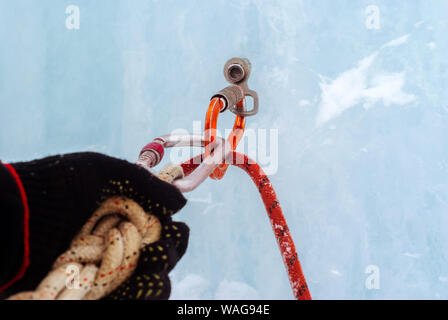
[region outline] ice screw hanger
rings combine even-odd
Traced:
[[[248,85],[248,81],[251,71],[251,64],[248,59],[238,58],[232,58],[226,62],[223,71],[225,78],[231,85],[221,90],[212,97],[206,116],[204,133],[206,144],[210,143],[215,141],[216,135],[216,130],[218,114],[228,109],[236,115],[234,126],[232,131],[229,135],[227,139],[233,152],[237,146],[244,134],[245,124],[245,117],[257,115],[259,107],[258,95],[256,91],[249,89]],[[226,162],[218,165],[210,176],[211,179],[219,180],[223,178],[229,166]],[[250,110],[246,110],[246,96],[253,97],[253,108]],[[209,156],[209,149],[206,145],[205,156]]]
[[[211,99],[218,98],[223,99],[225,103],[221,112],[229,108],[230,111],[239,116],[244,117],[254,116],[258,113],[259,103],[258,95],[256,91],[249,89],[248,85],[248,81],[251,71],[251,64],[248,59],[238,58],[232,58],[226,62],[223,70],[224,76],[231,85],[223,89],[214,95]],[[253,109],[249,110],[238,108],[238,103],[243,101],[246,96],[249,96],[253,98]]]

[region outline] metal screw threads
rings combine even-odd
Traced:
[[[159,158],[157,154],[153,151],[151,150],[148,150],[144,151],[140,154],[136,164],[145,168],[152,168],[156,166],[158,164],[159,160],[158,161]]]
[[[154,141],[148,144],[144,147],[140,153],[137,163],[137,164],[142,166],[151,168],[155,166],[160,162],[163,157],[164,151],[163,142],[158,139],[155,139]]]
[[[236,104],[244,98],[244,93],[241,87],[240,87],[236,85],[231,85],[219,91],[219,92],[212,96],[212,100],[214,98],[218,98],[222,99],[223,103],[224,104],[222,110],[221,108],[221,112],[225,111],[228,107],[236,105]]]

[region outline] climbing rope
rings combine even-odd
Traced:
[[[251,178],[254,183],[257,187],[264,204],[276,239],[278,244],[285,267],[286,267],[289,279],[293,292],[294,297],[298,300],[311,300],[311,296],[306,281],[291,234],[283,214],[281,207],[271,183],[264,171],[256,162],[245,155],[237,152],[233,152],[233,160],[232,164],[237,167],[244,170]],[[197,163],[203,159],[203,155],[199,155],[181,164],[186,177],[200,165]]]
[[[153,215],[146,213],[141,206],[131,199],[121,196],[113,196],[104,201],[82,228],[71,244],[69,249],[58,257],[54,263],[51,270],[34,291],[21,292],[7,298],[11,300],[95,300],[107,296],[123,283],[135,270],[141,251],[146,250],[146,246],[156,242],[160,239],[162,227],[160,221]],[[175,179],[182,177],[183,171],[179,166],[167,165],[158,174],[159,178],[170,183]],[[78,273],[79,287],[76,287],[74,274],[76,269]]]

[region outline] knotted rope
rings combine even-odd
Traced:
[[[48,275],[44,278],[35,291],[22,292],[9,297],[10,300],[95,300],[106,296],[112,292],[132,274],[136,267],[140,254],[140,250],[146,246],[159,240],[162,228],[160,221],[153,215],[146,213],[141,206],[131,199],[120,196],[113,196],[104,201],[82,228],[78,234],[72,241],[69,249],[58,257]],[[183,176],[182,168],[169,164],[159,172],[159,178],[170,183],[175,179]],[[75,279],[75,271],[79,272]]]

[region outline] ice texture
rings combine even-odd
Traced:
[[[247,128],[278,129],[278,170],[270,176],[291,231],[312,296],[316,299],[448,299],[448,104],[447,99],[448,1],[324,0],[265,1],[243,0],[190,1],[106,0],[88,1],[18,0],[0,2],[0,157],[4,162],[31,159],[52,154],[87,150],[101,152],[135,162],[141,147],[156,137],[180,128],[193,131],[193,121],[203,121],[210,96],[225,86],[222,67],[233,56],[250,58],[253,68],[249,85],[260,93],[260,113],[247,120]],[[209,180],[188,196],[190,201],[175,218],[191,226],[191,238],[187,253],[173,271],[173,298],[216,299],[293,299],[279,252],[257,190],[244,172],[232,167],[222,181]],[[66,28],[66,7],[74,4],[80,9],[80,29]],[[368,28],[365,22],[372,17],[371,4],[379,9],[379,28]],[[368,270],[379,270],[379,288],[368,288]],[[219,128],[231,128],[233,116],[228,112],[220,116]]]

